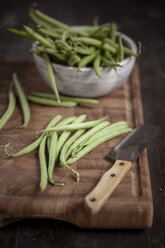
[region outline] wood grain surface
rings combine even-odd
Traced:
[[[50,107],[30,104],[31,112],[31,120],[29,126],[24,129],[16,129],[22,122],[22,116],[19,103],[13,115],[0,134],[0,212],[1,226],[6,224],[15,219],[30,218],[53,218],[67,221],[81,227],[96,228],[143,228],[152,226],[153,210],[152,197],[146,150],[141,154],[139,160],[113,193],[99,213],[92,216],[87,212],[83,204],[84,198],[94,187],[100,179],[101,175],[113,165],[113,162],[104,159],[109,152],[126,135],[123,135],[103,144],[96,148],[73,165],[72,166],[80,172],[80,183],[75,182],[74,176],[68,171],[62,168],[56,168],[54,172],[54,177],[55,181],[66,183],[64,187],[54,187],[49,184],[47,188],[42,194],[39,190],[40,171],[37,151],[15,159],[7,159],[2,146],[10,142],[11,144],[8,148],[9,152],[15,152],[32,142],[35,138],[34,132],[44,127],[52,117],[58,114],[62,114],[65,118],[73,115],[88,114],[88,120],[92,120],[107,115],[111,122],[126,120],[132,128],[143,122],[142,110],[139,85],[138,69],[136,65],[128,81],[120,88],[116,91],[100,99],[99,105],[91,106],[81,106],[73,108],[66,108]],[[0,115],[3,113],[7,105],[7,97],[8,87],[11,82],[12,73],[17,71],[20,79],[26,92],[34,91],[51,92],[47,85],[42,80],[33,63],[19,63],[0,63],[0,88],[2,89],[0,93]]]

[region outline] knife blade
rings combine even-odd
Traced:
[[[112,159],[116,161],[114,165],[106,172],[103,175],[98,183],[95,187],[85,198],[84,202],[87,209],[93,214],[97,213],[102,207],[106,201],[122,180],[131,168],[133,164],[137,159],[142,151],[157,137],[160,132],[159,127],[150,125],[143,124],[138,126],[123,139],[106,157],[108,159]]]

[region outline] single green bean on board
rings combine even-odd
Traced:
[[[9,91],[9,97],[8,95],[9,101],[8,106],[5,112],[0,119],[0,130],[2,129],[12,115],[14,111],[15,107],[16,101],[13,91],[10,86]]]
[[[44,135],[39,146],[39,153],[40,169],[41,174],[40,179],[40,188],[41,192],[44,191],[45,187],[46,188],[48,180],[47,167],[46,157],[45,153],[46,143],[47,135]]]
[[[60,99],[63,101],[71,101],[79,104],[83,103],[81,104],[95,104],[99,103],[99,101],[94,99],[84,98],[78,98],[74,97],[62,96],[60,94]],[[35,96],[43,98],[52,99],[56,100],[56,99],[55,95],[47,93],[33,92],[31,92],[29,96]]]
[[[43,98],[31,95],[27,95],[27,99],[31,102],[43,105],[53,106],[66,107],[72,107],[77,105],[76,102],[66,101],[57,102],[56,100]]]
[[[14,73],[13,76],[13,80],[18,96],[20,103],[24,118],[24,122],[22,126],[20,126],[20,128],[24,128],[25,127],[29,124],[30,118],[30,108],[25,94],[20,82],[18,78],[17,73]]]
[[[59,132],[57,131],[62,131],[66,130],[71,131],[79,129],[86,129],[94,126],[104,121],[106,117],[102,117],[104,118],[101,118],[97,120],[81,123],[75,124],[65,125],[58,127],[48,128],[38,131],[36,131],[36,135],[40,134],[41,133],[45,133],[53,131]]]

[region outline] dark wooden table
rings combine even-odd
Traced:
[[[96,1],[88,0],[78,1],[74,0],[68,1],[63,0],[57,1],[45,0],[40,0],[38,8],[59,19],[71,25],[80,24],[92,24],[94,17],[99,16],[99,23],[109,22],[113,20],[117,22],[121,31],[127,34],[137,41],[140,40],[143,46],[143,51],[138,61],[140,69],[141,81],[141,90],[145,123],[156,125],[160,127],[162,131],[161,135],[157,142],[148,148],[148,153],[154,204],[154,219],[152,228],[145,230],[85,230],[64,222],[60,221],[44,219],[33,219],[17,222],[9,225],[0,230],[0,248],[10,248],[41,247],[39,248],[60,247],[66,248],[75,247],[99,248],[120,247],[152,247],[165,248],[165,213],[164,209],[165,203],[165,190],[164,186],[165,180],[165,168],[164,164],[165,144],[165,134],[164,130],[165,124],[165,74],[164,70],[165,58],[165,31],[164,27],[165,19],[165,6],[163,1],[137,1],[133,0],[121,1],[100,0]],[[32,56],[27,53],[31,46],[31,42],[8,34],[5,29],[8,27],[20,27],[22,23],[27,24],[30,20],[27,14],[27,10],[32,1],[25,0],[23,1],[1,0],[0,18],[1,28],[0,51],[0,61],[32,60]]]

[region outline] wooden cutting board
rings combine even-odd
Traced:
[[[39,192],[40,173],[38,157],[38,151],[33,152],[24,156],[13,159],[8,159],[5,155],[3,148],[6,143],[11,143],[8,148],[9,152],[16,152],[32,142],[35,138],[34,132],[43,128],[52,118],[58,114],[62,114],[64,118],[75,115],[88,114],[88,120],[92,120],[107,115],[110,122],[114,122],[124,120],[128,122],[131,127],[135,127],[143,122],[142,108],[139,87],[138,67],[136,65],[129,79],[122,87],[110,94],[99,99],[100,103],[94,106],[80,106],[72,108],[63,108],[42,106],[34,104],[30,104],[31,114],[31,120],[29,126],[24,129],[18,129],[22,122],[22,116],[20,108],[18,103],[13,115],[4,128],[0,132],[0,225],[3,226],[15,220],[26,218],[50,218],[63,220],[74,224],[80,227],[91,228],[144,228],[152,226],[153,212],[153,208],[151,188],[146,149],[141,155],[138,161],[133,167],[132,171],[126,176],[108,200],[98,214],[90,215],[83,205],[84,198],[95,186],[104,172],[112,166],[113,162],[104,159],[111,149],[125,137],[125,135],[120,136],[99,146],[75,163],[72,167],[80,172],[80,182],[76,182],[72,173],[65,169],[61,168],[56,168],[54,172],[54,177],[55,181],[65,183],[64,187],[54,187],[49,185],[43,193]],[[12,63],[0,63],[0,117],[6,109],[8,101],[7,97],[9,84],[11,83],[12,73],[16,71],[26,92],[34,91],[51,92],[51,90],[44,82],[37,71],[33,63],[21,62]]]

